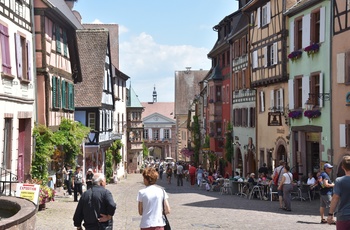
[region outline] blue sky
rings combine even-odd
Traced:
[[[206,54],[211,50],[217,39],[217,34],[212,28],[226,16],[237,10],[239,3],[235,0],[119,0],[105,0],[101,1],[91,0],[79,0],[73,8],[81,13],[83,23],[115,23],[119,25],[119,39],[120,47],[119,54],[120,70],[129,76],[128,87],[130,82],[141,102],[151,101],[154,84],[156,88],[159,102],[174,102],[174,81],[175,71],[184,70],[189,66],[194,70],[210,70],[211,63]]]

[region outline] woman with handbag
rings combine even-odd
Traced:
[[[293,190],[293,186],[292,181],[293,183],[293,176],[291,172],[290,174],[290,168],[287,164],[284,168],[284,173],[283,173],[281,181],[279,185],[278,190],[283,190],[284,209],[284,210],[289,211],[291,211],[291,191]]]
[[[140,226],[141,230],[163,230],[166,225],[169,230],[169,224],[165,222],[167,222],[166,214],[170,214],[170,207],[168,201],[168,196],[166,192],[160,187],[156,185],[158,174],[154,168],[147,168],[142,172],[143,177],[143,181],[146,186],[146,188],[141,189],[138,193],[137,199],[138,203],[138,213],[142,216]]]

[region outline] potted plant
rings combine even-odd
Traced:
[[[46,203],[51,202],[49,201],[54,201],[55,194],[55,190],[49,187],[44,185],[40,185],[39,198],[39,210],[41,210],[45,209],[46,205]]]
[[[307,52],[308,56],[312,55],[313,57],[313,54],[317,53],[319,51],[320,45],[318,43],[314,43],[304,48],[304,51]]]
[[[307,110],[304,112],[304,116],[310,118],[308,119],[316,118],[320,116],[321,116],[321,112],[318,110]]]
[[[296,111],[291,111],[288,113],[288,117],[293,119],[297,119],[301,117],[302,116],[302,112],[298,110],[294,110]]]
[[[294,61],[300,58],[302,54],[302,51],[300,50],[296,50],[298,51],[294,51],[289,54],[288,57],[290,59],[293,61]]]

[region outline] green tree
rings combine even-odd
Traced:
[[[113,175],[113,162],[114,164],[114,165],[119,164],[121,161],[122,157],[120,153],[120,150],[123,146],[123,142],[122,144],[121,140],[115,140],[109,148],[107,149],[106,154],[106,161],[105,165],[106,169],[106,179],[108,183]]]
[[[193,128],[192,133],[193,131],[194,148],[194,161],[197,166],[199,163],[199,159],[200,141],[200,126],[198,118],[198,116],[193,116]]]
[[[144,142],[142,143],[143,153],[143,159],[147,158],[149,155],[149,150]]]
[[[90,132],[90,128],[83,125],[79,122],[63,118],[61,121],[58,131],[54,133],[55,139],[55,144],[62,147],[62,149],[65,154],[65,162],[73,166],[76,164],[77,155],[81,154],[81,145],[84,140]]]
[[[51,161],[51,157],[54,152],[54,136],[53,132],[43,125],[36,125],[33,130],[33,134],[35,141],[35,146],[34,150],[31,170],[31,174],[32,178],[35,178],[43,181],[43,184],[46,184],[48,177],[48,166]]]
[[[226,160],[230,162],[232,161],[234,156],[233,155],[233,140],[232,133],[233,129],[231,123],[228,123],[227,126],[227,131],[225,135],[226,142],[225,143],[225,156]]]

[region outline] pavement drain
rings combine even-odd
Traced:
[[[214,224],[190,224],[195,227],[199,227],[214,228],[222,228],[218,225]]]

